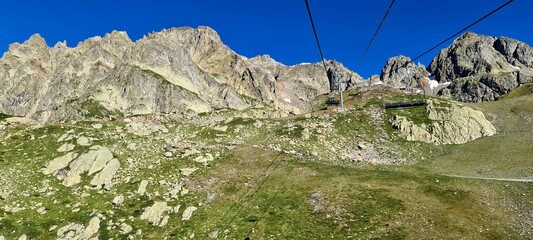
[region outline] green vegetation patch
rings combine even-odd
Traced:
[[[12,116],[2,113],[0,113],[0,121],[10,117]]]
[[[97,101],[92,99],[88,99],[80,104],[80,111],[85,117],[94,118],[100,118],[108,116],[116,116],[123,117],[124,115],[123,113],[118,110],[109,110],[103,106],[102,106],[100,102]]]
[[[527,95],[529,95],[533,94],[533,83],[527,83],[529,84],[525,84],[517,88],[511,92],[501,97],[500,99],[509,99]]]

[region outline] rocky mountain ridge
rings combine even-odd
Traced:
[[[451,86],[443,92],[443,96],[450,96],[464,102],[476,102],[497,100],[503,95],[513,90],[522,84],[533,82],[533,48],[525,43],[506,37],[500,37],[498,38],[467,32],[453,42],[451,46],[440,51],[430,64],[428,70],[439,82],[448,81],[452,81]]]
[[[400,56],[388,59],[379,76],[373,76],[366,81],[337,61],[326,61],[327,76],[321,63],[286,66],[265,55],[249,58],[239,55],[224,44],[216,32],[208,27],[191,28],[183,27],[153,33],[133,43],[125,32],[114,31],[102,37],[94,37],[81,42],[74,49],[61,42],[50,48],[38,33],[22,44],[12,44],[0,60],[0,100],[0,112],[13,116],[22,116],[42,122],[84,118],[94,116],[128,116],[152,114],[179,114],[200,113],[220,109],[245,109],[259,104],[277,112],[276,116],[306,112],[308,108],[308,101],[320,95],[336,91],[340,80],[347,83],[342,88],[349,89],[382,83],[392,87],[416,87],[431,77],[440,83],[451,82],[449,88],[433,93],[465,102],[492,101],[522,84],[533,81],[533,50],[529,45],[510,38],[496,38],[470,33],[466,33],[437,55],[428,67],[413,63],[408,57]]]
[[[22,44],[12,44],[0,61],[0,73],[2,85],[0,92],[0,111],[9,115],[30,117],[41,122],[80,118],[96,110],[110,114],[133,115],[168,113],[206,112],[217,109],[242,109],[251,106],[251,102],[273,102],[277,108],[286,112],[298,113],[305,109],[304,102],[318,95],[330,92],[330,88],[336,88],[336,75],[349,76],[350,83],[363,82],[362,78],[334,61],[327,62],[331,83],[320,64],[306,64],[287,66],[276,62],[266,55],[248,59],[237,54],[224,44],[213,29],[207,27],[191,28],[185,27],[166,30],[152,34],[135,42],[131,41],[125,32],[113,32],[102,37],[94,37],[80,43],[74,48],[68,48],[65,43],[58,43],[52,48],[48,47],[44,39],[38,33]]]
[[[450,86],[439,93],[440,96],[451,98],[464,102],[477,102],[498,100],[503,95],[523,84],[533,82],[533,48],[527,44],[514,39],[503,37],[498,38],[467,32],[457,39],[447,48],[440,51],[427,68],[421,64],[415,64],[408,57],[398,56],[388,59],[379,76],[381,82],[395,88],[408,86],[416,87],[422,79],[431,77],[440,83],[451,82]],[[374,83],[378,79],[375,77]]]

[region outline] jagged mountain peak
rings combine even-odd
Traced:
[[[468,32],[467,32],[453,42],[449,47],[442,50],[439,53],[431,62],[428,68],[429,72],[440,82],[452,81],[449,91],[445,91],[445,95],[457,97],[459,100],[467,102],[489,101],[496,100],[502,95],[507,93],[517,87],[521,84],[533,81],[533,49],[525,43],[510,38],[502,37],[494,37]]]
[[[399,55],[388,59],[385,65],[382,69],[380,76],[381,82],[387,85],[394,87],[403,87],[410,86],[412,87],[417,86],[417,80],[419,80],[430,75],[422,64],[416,64],[412,62],[410,58],[402,55]]]
[[[107,114],[119,113],[125,115],[169,113],[197,113],[227,108],[234,109],[242,109],[255,104],[251,99],[258,102],[267,101],[277,102],[274,107],[286,113],[298,113],[305,109],[306,101],[318,95],[329,92],[335,84],[335,77],[330,81],[320,64],[286,66],[267,56],[261,56],[249,59],[239,55],[224,44],[216,31],[208,27],[184,27],[165,30],[151,34],[133,43],[125,32],[114,31],[103,36],[93,37],[81,42],[76,47],[67,48],[65,43],[59,43],[53,48],[48,47],[43,38],[37,35],[22,45],[22,52],[13,48],[0,61],[4,63],[0,68],[0,100],[0,112],[12,115],[29,117],[43,122],[82,118],[96,108]],[[328,72],[345,72],[351,82],[362,81],[360,76],[343,67],[340,63],[328,63]],[[17,54],[25,58],[16,57]]]

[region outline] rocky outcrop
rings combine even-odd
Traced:
[[[72,152],[69,152],[62,156],[56,158],[49,162],[42,171],[44,175],[55,175],[60,181],[61,179],[64,186],[71,187],[82,182],[81,174],[86,174],[89,176],[95,174],[90,183],[93,186],[99,189],[104,188],[109,190],[113,185],[111,180],[120,167],[120,163],[113,155],[109,149],[101,146],[96,145],[89,148],[87,152],[80,154]]]
[[[435,77],[440,82],[452,81],[449,90],[443,91],[443,95],[453,97],[464,102],[476,102],[497,100],[503,95],[511,91],[520,85],[529,82],[533,82],[533,49],[525,43],[512,39],[504,37],[497,38],[477,34],[469,32],[454,41],[454,43],[449,47],[440,51],[438,55],[432,61],[428,69]]]
[[[419,81],[429,76],[429,73],[421,63],[417,65],[410,60],[410,58],[403,56],[397,56],[389,59],[383,68],[380,77],[382,83],[396,88],[405,87],[416,87],[419,85]]]
[[[333,78],[330,83],[321,63],[286,66],[275,61],[268,56],[261,56],[249,59],[237,54],[224,44],[213,29],[206,27],[193,28],[183,27],[154,33],[135,42],[131,41],[125,32],[115,31],[104,36],[91,38],[71,49],[61,42],[50,48],[38,33],[22,44],[12,44],[0,60],[0,112],[13,116],[24,116],[41,122],[111,115],[136,115],[160,113],[197,113],[220,109],[243,109],[258,101],[274,101],[301,109],[307,100],[336,88],[339,76],[343,75],[348,87],[362,81],[361,77],[334,61],[327,62],[328,75]]]
[[[61,228],[57,232],[57,239],[64,240],[81,240],[98,239],[98,233],[100,226],[100,219],[97,217],[93,217],[88,224],[86,228],[83,224],[71,223]]]
[[[172,210],[172,207],[168,206],[166,202],[156,202],[151,206],[146,208],[140,217],[141,220],[145,220],[156,226],[158,226],[162,227],[166,225],[166,221],[164,221],[166,213],[171,210]],[[168,222],[168,217],[167,220]]]
[[[182,215],[182,219],[183,221],[187,221],[190,220],[193,214],[197,209],[196,207],[192,206],[186,208]]]
[[[484,116],[482,112],[454,102],[433,99],[427,100],[428,104],[426,107],[427,118],[425,122],[418,119],[413,119],[409,116],[397,115],[393,116],[389,121],[393,127],[398,131],[399,135],[409,141],[420,141],[439,145],[446,144],[461,144],[486,136],[490,136],[496,133],[496,129]]]

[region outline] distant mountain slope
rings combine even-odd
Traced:
[[[307,101],[319,95],[336,91],[340,80],[346,82],[345,89],[369,85],[357,74],[344,67],[340,62],[326,61],[327,76],[321,63],[286,66],[265,55],[248,59],[236,53],[223,43],[217,33],[209,27],[190,28],[184,27],[153,33],[135,42],[131,41],[125,32],[115,31],[104,36],[90,38],[71,48],[60,42],[51,49],[38,33],[22,44],[12,44],[0,60],[0,113],[31,118],[42,122],[84,118],[89,116],[158,114],[163,113],[198,113],[221,109],[243,109],[261,103],[283,112],[296,114],[307,110]],[[452,85],[439,92],[444,96],[467,102],[493,101],[524,83],[533,82],[533,49],[525,43],[505,37],[497,38],[470,33],[466,33],[437,55],[426,70],[422,64],[415,64],[407,57],[394,57],[388,60],[379,77],[374,76],[369,79],[370,84],[383,83],[391,87],[416,86],[420,80],[432,75],[440,82],[450,81]]]
[[[533,82],[533,48],[525,43],[505,37],[496,38],[468,32],[456,39],[451,46],[443,50],[433,59],[428,68],[429,72],[440,82],[451,81],[452,83],[448,90],[444,92],[444,95],[448,95],[465,102],[476,102],[497,100],[503,95],[525,83]]]
[[[206,27],[193,28],[183,27],[155,33],[133,43],[125,33],[115,31],[103,37],[94,37],[80,43],[74,48],[69,48],[63,43],[58,43],[52,48],[48,47],[44,39],[37,34],[22,44],[12,44],[0,60],[0,112],[10,115],[25,116],[45,122],[83,117],[95,113],[131,115],[165,113],[205,112],[217,109],[242,109],[250,106],[250,101],[274,101],[276,106],[288,111],[299,112],[306,100],[328,92],[337,86],[338,76],[345,76],[350,84],[364,81],[361,77],[333,61],[327,63],[331,82],[327,77],[321,64],[304,64],[293,66],[285,66],[266,56],[249,59],[237,54],[224,44],[213,29]]]

